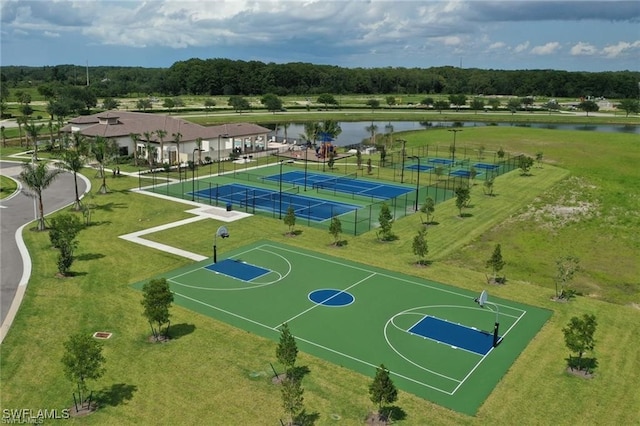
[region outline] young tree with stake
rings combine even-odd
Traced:
[[[62,359],[66,376],[77,385],[77,394],[73,392],[76,412],[84,409],[88,410],[92,410],[91,400],[86,398],[86,394],[88,390],[86,381],[101,378],[105,371],[104,364],[106,360],[102,354],[102,343],[96,340],[89,335],[81,333],[73,335],[63,344],[66,351]]]
[[[494,283],[502,283],[505,281],[505,277],[498,279],[497,276],[498,272],[500,272],[504,266],[506,262],[503,260],[501,252],[501,245],[497,243],[491,257],[485,262],[485,267],[491,268],[493,275],[492,279]],[[487,277],[487,281],[490,282],[490,281]]]
[[[377,405],[378,411],[378,415],[382,416],[383,404],[391,404],[397,400],[397,389],[391,379],[388,371],[382,363],[377,370],[372,383],[370,384],[369,389],[370,400]]]

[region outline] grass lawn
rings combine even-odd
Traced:
[[[17,189],[17,185],[16,181],[0,174],[0,199],[3,199],[13,194]]]
[[[481,185],[473,186],[471,216],[460,219],[453,199],[436,206],[436,225],[428,227],[429,267],[416,267],[410,244],[420,225],[419,214],[394,221],[393,230],[400,238],[392,243],[378,243],[373,230],[358,237],[342,236],[349,244],[335,249],[329,232],[300,226],[302,234],[294,238],[284,235],[288,228],[282,221],[255,216],[227,225],[232,236],[219,245],[219,256],[257,240],[278,242],[457,286],[477,293],[486,287],[484,263],[498,241],[502,246],[508,284],[488,288],[498,297],[553,310],[552,316],[473,417],[457,413],[402,391],[397,404],[407,414],[401,425],[514,423],[555,424],[635,424],[640,416],[640,395],[635,388],[640,376],[639,338],[640,322],[637,255],[640,249],[637,228],[640,197],[635,169],[639,159],[636,136],[513,128],[471,128],[458,135],[461,144],[480,144],[533,154],[543,150],[545,164],[525,178],[516,171],[496,179],[496,197],[483,196]],[[24,236],[33,258],[33,274],[21,309],[0,350],[2,408],[61,409],[71,405],[73,386],[61,373],[62,342],[73,332],[113,331],[114,336],[105,342],[106,375],[89,386],[97,392],[102,408],[80,422],[88,424],[275,424],[284,417],[279,390],[269,380],[270,362],[275,362],[275,341],[238,329],[176,305],[172,310],[172,321],[177,338],[166,344],[152,345],[145,341],[150,331],[141,313],[140,295],[130,284],[192,263],[179,257],[123,241],[116,236],[189,217],[186,206],[127,191],[138,186],[137,178],[109,179],[110,195],[94,195],[93,225],[80,232],[73,278],[56,278],[56,251],[51,249],[47,234],[26,230]],[[372,406],[366,390],[372,378],[301,352],[298,363],[311,369],[303,382],[306,412],[319,414],[317,425],[360,424]],[[598,321],[596,353],[599,363],[594,379],[584,380],[565,373],[564,359],[568,354],[561,331],[571,317],[585,313],[594,314]],[[212,233],[223,223],[207,220],[152,234],[148,238],[207,256],[211,253]],[[562,252],[579,255],[583,269],[576,277],[574,286],[586,294],[569,303],[551,302],[555,257]],[[546,214],[548,206],[573,207],[586,205],[588,213],[570,221]],[[434,133],[406,135],[407,146],[416,146]],[[95,190],[100,186],[90,173]]]

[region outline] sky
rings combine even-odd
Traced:
[[[353,68],[397,67],[424,68],[443,66],[489,69],[548,69],[590,72],[640,70],[640,1],[524,0],[487,1],[477,0],[378,1],[374,0],[147,0],[0,0],[0,65],[49,66],[67,64],[98,66],[129,66],[167,68],[179,60],[216,58],[273,63],[303,62]]]

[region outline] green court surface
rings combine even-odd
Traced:
[[[177,304],[278,342],[281,324],[288,323],[300,350],[372,377],[381,362],[390,370],[395,384],[401,389],[459,412],[473,416],[495,386],[550,316],[550,311],[489,296],[490,303],[481,308],[474,300],[478,294],[442,284],[289,246],[263,241],[218,256],[218,263],[213,266],[211,258],[162,275],[169,280]],[[499,322],[500,344],[492,348],[495,319]],[[487,351],[475,350],[472,340],[490,341]],[[414,333],[420,323],[427,334]],[[140,289],[143,282],[134,285]]]

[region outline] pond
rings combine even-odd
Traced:
[[[392,121],[376,121],[372,122],[362,121],[360,122],[339,122],[342,132],[332,144],[339,146],[359,145],[365,139],[370,138],[371,133],[368,129],[372,124],[377,126],[376,134],[382,134],[389,133],[391,125],[394,132],[433,129],[454,128],[454,122]],[[483,127],[490,125],[496,125],[500,127],[521,127],[578,131],[593,131],[607,133],[619,133],[640,134],[640,125],[575,124],[557,123],[513,123],[503,122],[499,123],[475,122],[455,122],[456,128]],[[304,133],[304,123],[291,123],[287,130],[288,141],[298,143],[301,139],[300,135]],[[272,131],[269,136],[276,136],[279,141],[284,140],[284,130],[280,128],[277,135]]]

